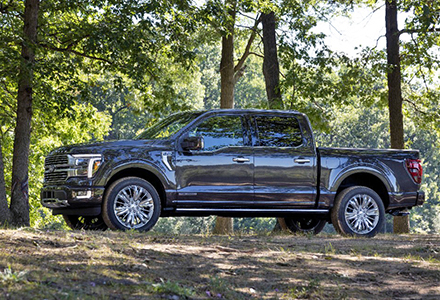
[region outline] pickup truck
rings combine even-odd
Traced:
[[[102,230],[108,229],[149,231],[161,216],[200,216],[215,215],[229,217],[283,217],[287,226],[293,232],[319,233],[327,222],[331,222],[341,235],[373,237],[380,231],[387,213],[398,215],[408,214],[409,209],[424,202],[424,193],[420,188],[423,173],[418,150],[389,150],[326,148],[316,147],[310,123],[306,115],[295,111],[257,110],[240,110],[232,109],[174,113],[133,139],[66,146],[54,150],[45,159],[44,185],[41,192],[41,203],[55,214],[62,214],[69,227],[79,229]]]

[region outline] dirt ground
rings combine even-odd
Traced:
[[[380,235],[372,239],[345,238],[335,235],[302,236],[284,235],[244,235],[220,236],[204,235],[190,236],[180,235],[166,236],[148,233],[125,232],[43,231],[28,228],[19,230],[0,230],[0,299],[234,299],[440,299],[440,235]]]

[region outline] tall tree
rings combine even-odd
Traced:
[[[39,7],[39,0],[26,0],[24,14],[23,39],[21,46],[21,59],[18,86],[17,107],[12,172],[12,185],[10,211],[7,208],[5,214],[0,216],[0,223],[4,224],[8,223],[15,226],[29,226],[30,222],[29,217],[28,184],[28,175],[29,153],[31,129],[33,92],[33,75],[35,60],[35,53],[37,38],[37,31]],[[1,178],[0,183],[4,185],[4,178]],[[5,210],[5,204],[3,201],[2,210]],[[2,169],[0,176],[4,175]],[[0,166],[3,169],[3,162]],[[0,195],[2,199],[4,195]]]
[[[397,18],[398,13],[397,2],[396,0],[386,0],[386,29],[387,51],[387,73],[388,95],[388,101],[390,125],[390,133],[391,147],[395,149],[404,149],[404,132],[403,125],[402,102],[401,79],[401,74],[400,55],[399,51],[400,43],[399,44],[400,35]],[[410,228],[409,221],[409,215],[404,216],[397,216],[393,218],[394,232],[397,233],[409,233]]]

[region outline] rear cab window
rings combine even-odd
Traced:
[[[299,147],[303,145],[303,137],[300,125],[298,119],[293,116],[264,116],[255,116],[256,132],[257,140],[255,146],[266,147]]]

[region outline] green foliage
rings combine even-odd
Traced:
[[[28,272],[29,271],[23,271],[15,272],[17,271],[12,271],[11,266],[8,266],[8,268],[6,268],[2,271],[4,272],[0,272],[0,281],[7,284],[8,282],[12,283],[13,282],[18,282],[26,280],[25,277]]]
[[[160,279],[160,283],[155,284],[151,285],[153,286],[153,292],[163,294],[170,294],[178,296],[183,297],[186,299],[194,295],[195,293],[193,289],[191,288],[182,286],[178,283],[177,282],[165,281],[161,278]]]
[[[63,118],[50,118],[51,114],[50,111],[36,113],[33,122],[33,130],[31,143],[29,173],[33,175],[29,177],[29,194],[31,225],[37,227],[52,227],[61,226],[64,222],[60,216],[52,217],[49,210],[41,207],[40,200],[40,190],[42,186],[44,174],[44,158],[52,149],[64,145],[82,143],[92,140],[102,140],[110,129],[111,121],[111,117],[107,114],[99,111],[90,104],[80,104],[76,103],[68,110]],[[52,110],[52,114],[56,116],[56,110]],[[8,158],[12,157],[9,153]]]
[[[215,219],[214,215],[209,217],[176,217],[160,218],[157,224],[153,227],[153,232],[163,233],[170,234],[206,234],[212,232],[214,225]]]
[[[234,221],[234,231],[247,234],[252,234],[264,232],[271,232],[275,226],[276,222],[276,218],[235,218]]]

